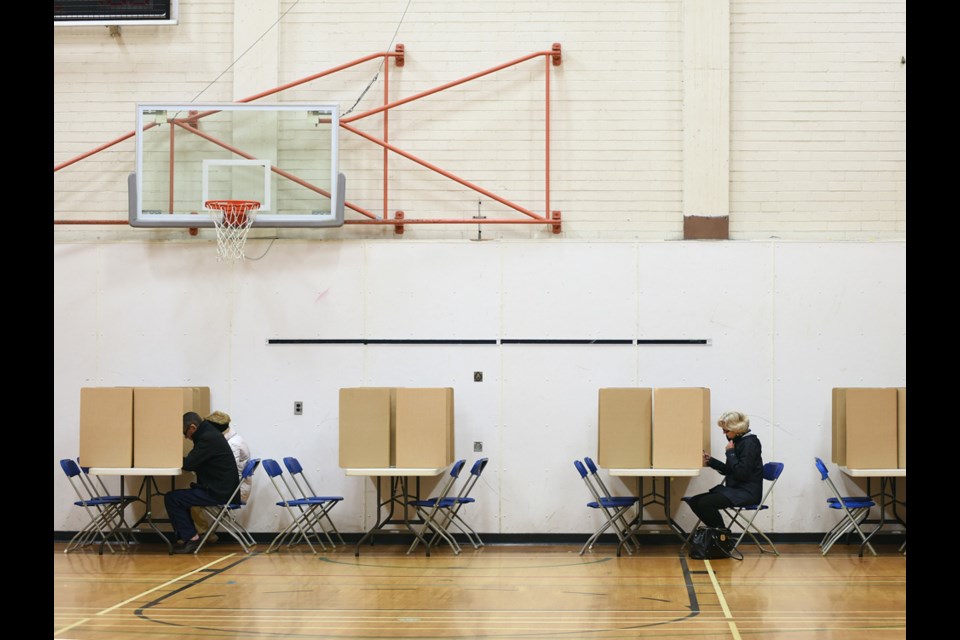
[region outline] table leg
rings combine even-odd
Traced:
[[[652,486],[651,491],[648,495],[644,495],[644,478],[639,476],[638,494],[640,498],[638,514],[631,523],[633,525],[626,536],[619,542],[616,556],[620,557],[628,538],[635,536],[645,524],[662,524],[668,525],[673,533],[677,535],[682,543],[686,541],[687,534],[672,517],[670,509],[670,488],[671,478],[667,476],[663,477],[663,493],[657,493],[657,486],[656,477],[652,477]],[[659,505],[663,507],[665,520],[651,520],[647,523],[643,519],[643,509],[647,506]],[[649,494],[650,500],[646,500]]]
[[[373,537],[376,531],[382,527],[382,523],[380,515],[382,506],[385,506],[381,502],[381,477],[376,477],[376,490],[377,494],[376,503],[376,521],[373,527],[366,532],[357,543],[355,549],[355,557],[359,557],[361,544],[369,538],[372,546],[373,542]],[[391,478],[391,495],[393,491],[393,482],[394,478]],[[392,504],[390,514],[392,515]],[[392,497],[390,502],[392,503]]]

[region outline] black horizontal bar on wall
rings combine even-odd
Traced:
[[[694,345],[707,345],[711,342],[707,339],[579,339],[543,339],[521,338],[487,339],[380,339],[345,338],[341,339],[268,339],[267,343],[273,345],[312,344],[385,345],[535,345]]]
[[[635,342],[630,339],[506,339],[501,339],[501,344],[547,344],[570,345],[588,345],[592,344],[603,345],[630,345]]]

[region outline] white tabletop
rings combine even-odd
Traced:
[[[693,469],[661,469],[657,468],[613,469],[609,469],[608,473],[612,476],[675,477],[690,477],[699,476],[702,467]]]
[[[851,477],[906,477],[906,468],[882,469],[852,469],[845,466],[839,466],[840,471]]]
[[[345,468],[344,470],[347,476],[436,476],[441,474],[447,467],[435,468]]]
[[[117,476],[175,476],[184,473],[182,469],[178,468],[148,468],[144,467],[136,468],[116,468],[90,467],[88,473],[94,475]]]

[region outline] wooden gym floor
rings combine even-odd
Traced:
[[[780,558],[744,546],[744,560],[690,560],[672,545],[645,546],[636,556],[617,558],[613,546],[603,545],[580,557],[579,546],[491,546],[453,556],[447,548],[437,548],[429,559],[420,551],[405,556],[405,545],[365,546],[356,558],[351,545],[315,556],[299,549],[245,555],[236,544],[211,545],[196,556],[168,555],[164,547],[144,544],[132,551],[100,555],[86,549],[64,555],[62,543],[54,543],[54,638],[74,640],[263,638],[276,639],[348,638],[607,639],[641,638],[672,639],[709,638],[881,640],[906,637],[906,559],[894,546],[877,546],[878,557],[857,558],[857,547],[837,545],[823,558],[815,545],[780,544]]]

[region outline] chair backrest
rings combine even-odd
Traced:
[[[294,484],[297,488],[301,497],[305,498],[312,497],[317,497],[317,495],[304,474],[302,466],[296,457],[283,457],[284,464],[287,469]],[[306,488],[300,486],[300,480],[302,480]]]
[[[816,466],[819,471],[821,475],[821,480],[827,480],[829,475],[826,467],[822,460],[818,457],[815,457]]]
[[[96,493],[83,479],[81,468],[76,462],[70,459],[60,459],[60,465],[68,479],[79,500],[84,503],[88,503],[94,500],[98,497]]]
[[[574,465],[580,475],[584,481],[594,499],[599,504],[601,501],[601,496],[598,490],[589,479],[587,471],[583,463],[579,460],[574,460]]]
[[[263,459],[261,463],[263,467],[268,474],[269,477],[274,478],[282,475],[282,471],[279,465],[275,460],[271,459]]]
[[[609,490],[603,482],[598,472],[598,467],[590,457],[585,457],[584,461],[597,486],[605,497],[613,497]]]
[[[261,459],[257,458],[251,458],[246,464],[242,472],[241,477],[241,481],[251,477],[261,463]]]
[[[766,504],[767,498],[775,485],[783,470],[785,464],[778,462],[768,462],[763,465],[762,474],[763,472],[763,479],[770,482],[759,503],[755,506],[759,507]]]
[[[81,470],[77,463],[70,459],[60,459],[60,465],[62,469],[68,478],[73,478],[79,476]]]
[[[461,499],[468,497],[473,488],[483,471],[488,462],[488,458],[481,458],[476,460],[471,469],[470,476],[463,485],[457,497]]]
[[[815,457],[816,466],[821,475],[821,480],[825,482],[829,487],[835,498],[842,504],[845,503],[837,487],[829,477],[829,474],[826,466],[819,457]],[[847,509],[845,505],[843,509]]]
[[[251,458],[245,465],[240,477],[240,481],[225,504],[245,504],[242,500],[238,499],[240,495],[243,480],[251,477],[259,466],[261,461],[259,458]]]
[[[768,481],[775,482],[779,477],[784,467],[784,464],[779,462],[769,462],[763,465],[763,478]]]
[[[278,494],[283,502],[287,502],[292,499],[298,498],[287,481],[279,464],[274,459],[262,459],[261,464],[267,473]],[[278,477],[286,489],[286,494],[277,481]]]
[[[109,492],[100,476],[96,476],[96,480],[100,487],[100,491],[97,490],[89,475],[89,466],[84,466],[80,464],[80,458],[77,456],[76,461],[78,466],[83,474],[80,479],[85,485],[91,494],[91,495],[96,496],[105,497],[109,496]]]
[[[448,479],[436,497],[430,500],[434,500],[436,505],[439,505],[441,501],[449,496],[450,492],[466,462],[466,459],[461,459],[452,464]]]

